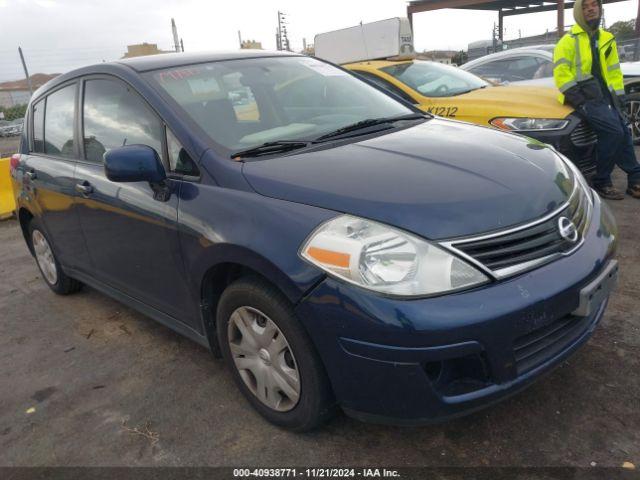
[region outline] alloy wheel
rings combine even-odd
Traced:
[[[640,101],[633,100],[627,103],[627,111],[629,120],[631,123],[632,135],[634,143],[640,142]]]
[[[274,410],[281,412],[289,411],[295,407],[300,397],[300,376],[298,366],[289,344],[283,333],[269,317],[255,308],[244,306],[236,309],[231,315],[228,324],[228,343],[234,363],[244,383],[255,396],[264,404]]]

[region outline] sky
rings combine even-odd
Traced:
[[[57,73],[93,63],[121,59],[127,45],[145,42],[158,44],[161,49],[172,49],[171,18],[175,20],[186,51],[238,49],[238,29],[244,38],[261,41],[264,48],[274,49],[278,10],[287,14],[288,31],[292,49],[301,51],[304,37],[311,44],[315,34],[377,20],[406,15],[406,0],[168,0],[0,0],[0,81],[24,78],[17,49],[22,47],[30,73]],[[490,38],[497,13],[491,12],[448,10],[421,13],[414,16],[414,43],[417,51],[436,49],[464,50],[469,42]],[[543,33],[556,27],[555,12],[505,17],[505,39]],[[605,6],[606,25],[636,17],[639,0],[626,0]],[[565,12],[566,24],[573,24],[571,10]]]

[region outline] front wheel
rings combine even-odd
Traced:
[[[260,279],[248,278],[239,280],[229,286],[223,293],[217,309],[217,333],[223,356],[229,367],[236,383],[244,395],[256,410],[272,423],[296,431],[308,431],[318,426],[331,417],[333,410],[333,402],[328,380],[322,364],[307,334],[295,316],[291,305],[285,297],[271,285]]]
[[[34,218],[29,224],[28,229],[31,247],[40,271],[45,281],[52,291],[60,295],[67,295],[75,292],[81,289],[82,283],[70,277],[65,274],[55,256],[49,240],[43,230]]]
[[[627,95],[627,100],[625,108],[629,120],[631,125],[632,135],[633,140],[634,144],[640,144],[640,93],[633,93]]]

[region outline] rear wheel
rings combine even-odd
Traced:
[[[82,283],[66,275],[62,269],[54,254],[50,243],[45,233],[36,220],[32,219],[28,226],[29,240],[39,269],[43,278],[52,291],[61,295],[67,295],[75,292],[81,289]]]
[[[263,280],[254,278],[237,280],[222,293],[217,312],[217,333],[223,355],[239,388],[255,409],[272,423],[296,431],[306,431],[316,427],[332,416],[333,402],[328,380],[322,364],[308,336],[295,317],[292,306],[280,292]]]

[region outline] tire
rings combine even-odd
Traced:
[[[32,219],[29,224],[27,229],[30,246],[43,279],[52,291],[60,295],[68,295],[79,291],[82,287],[82,283],[66,275],[62,269],[51,247],[51,243],[36,219]]]
[[[295,316],[292,305],[276,288],[260,278],[248,277],[237,280],[225,289],[218,304],[216,325],[218,338],[222,353],[236,383],[245,397],[260,414],[273,424],[298,432],[313,430],[332,417],[335,410],[333,397],[323,365],[309,337]]]
[[[625,107],[626,112],[630,122],[631,122],[632,134],[633,141],[636,145],[640,144],[640,93],[632,93],[627,95],[627,101]]]

